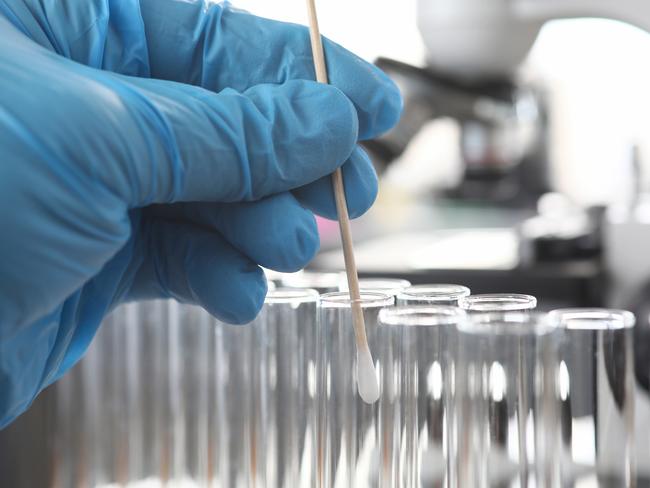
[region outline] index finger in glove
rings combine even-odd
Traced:
[[[233,8],[227,4],[206,6],[203,2],[190,2],[175,0],[141,0],[140,4],[148,42],[148,54],[152,77],[195,84],[214,91],[229,87],[243,91],[257,84],[283,83],[291,79],[315,80],[308,28],[303,26],[261,18]],[[395,125],[401,112],[401,98],[397,87],[381,70],[328,39],[322,38],[328,68],[329,82],[341,90],[354,104],[359,120],[359,138],[363,140],[375,137]]]
[[[211,203],[191,202],[168,205],[152,205],[146,209],[147,215],[179,222],[189,222],[220,234],[234,247],[257,264],[269,269],[284,272],[295,272],[306,266],[318,251],[319,241],[317,226],[313,214],[302,206],[290,192],[283,192],[254,202],[220,203]]]
[[[122,194],[130,206],[179,201],[249,201],[302,186],[330,173],[345,162],[354,149],[357,135],[357,121],[354,109],[347,98],[337,88],[312,82],[296,80],[280,85],[258,85],[242,93],[227,89],[217,94],[196,87],[157,80],[130,78],[125,85],[117,85],[117,91],[128,111],[135,115],[130,127],[123,124],[113,133],[110,127],[103,127],[102,132],[117,139],[117,134],[125,134],[126,146],[119,149],[120,158],[114,154],[100,170],[105,173],[110,187]]]

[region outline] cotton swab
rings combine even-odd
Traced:
[[[365,403],[375,403],[379,397],[379,384],[367,338],[361,301],[357,270],[354,255],[350,222],[348,212],[341,169],[337,169],[332,176],[332,181],[339,223],[352,312],[357,351],[357,378],[359,394]],[[307,0],[311,44],[317,81],[321,83],[328,83],[328,78],[321,38],[316,11],[315,0]]]

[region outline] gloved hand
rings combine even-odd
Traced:
[[[336,215],[329,174],[342,164],[351,216],[360,216],[373,202],[378,186],[369,158],[355,145],[359,139],[374,137],[396,124],[402,103],[394,85],[376,69],[330,41],[324,43],[332,86],[316,84],[306,28],[258,18],[227,6],[187,0],[0,0],[0,320],[0,428],[27,408],[40,390],[55,380],[82,356],[104,315],[121,301],[150,297],[169,297],[202,305],[215,316],[235,324],[251,321],[263,303],[267,285],[259,265],[282,271],[299,270],[313,257],[319,245],[313,212],[334,219]]]

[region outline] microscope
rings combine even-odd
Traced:
[[[620,20],[650,30],[650,6],[640,0],[626,0],[619,2],[598,0],[418,0],[418,27],[426,48],[426,67],[416,67],[381,57],[376,63],[400,85],[405,101],[404,114],[399,125],[383,137],[368,143],[368,148],[381,170],[401,155],[411,140],[428,121],[443,117],[450,118],[458,123],[460,134],[458,152],[462,167],[460,182],[453,188],[448,189],[445,196],[467,201],[532,208],[540,196],[551,190],[547,136],[548,122],[547,105],[543,90],[518,79],[516,70],[523,62],[535,41],[542,26],[547,20],[574,17],[601,17]]]

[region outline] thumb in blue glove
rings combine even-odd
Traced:
[[[336,217],[328,175],[338,166],[343,168],[350,211],[354,217],[368,209],[377,194],[376,176],[366,155],[355,145],[359,138],[374,137],[396,123],[401,103],[394,85],[378,70],[330,42],[325,45],[333,86],[315,84],[306,29],[302,27],[265,20],[223,6],[183,1],[69,0],[55,4],[14,0],[0,0],[0,203],[5,210],[0,216],[0,428],[28,407],[40,390],[60,376],[82,356],[104,315],[120,301],[153,297],[170,297],[201,305],[218,318],[235,323],[249,322],[261,307],[267,287],[259,265],[282,271],[300,270],[317,252],[318,238],[313,213]]]

